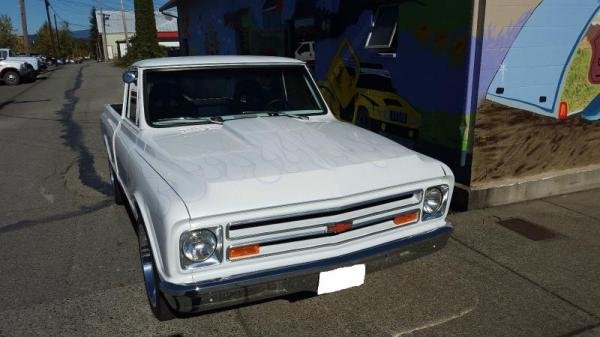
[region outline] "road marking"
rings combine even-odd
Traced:
[[[392,336],[398,337],[410,334],[419,331],[431,328],[436,326],[441,325],[462,317],[470,313],[476,308],[478,304],[478,299],[472,306],[461,311],[456,314],[436,320],[415,328],[396,333]]]

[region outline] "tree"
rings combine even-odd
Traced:
[[[43,55],[53,55],[53,49],[51,37],[51,33],[46,22],[38,29],[36,38],[33,42],[33,48],[35,52]]]
[[[74,48],[75,44],[75,40],[68,28],[68,27],[64,22],[60,28],[58,32],[58,36],[59,36],[58,40],[60,41],[60,48],[58,52],[59,56],[73,56]]]
[[[14,48],[17,42],[17,38],[13,30],[12,22],[11,18],[7,15],[0,15],[0,48]]]
[[[124,65],[132,63],[137,60],[142,59],[166,56],[166,51],[158,45],[156,25],[152,0],[134,0],[135,14],[135,22],[136,33],[135,37],[131,39],[131,45],[127,52],[126,56],[120,63]]]
[[[90,25],[89,48],[90,51],[94,58],[97,58],[98,38],[99,36],[97,20],[96,15],[96,11],[95,7],[92,7],[90,14],[89,21]]]

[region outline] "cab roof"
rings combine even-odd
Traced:
[[[242,65],[263,64],[286,65],[301,65],[305,63],[302,61],[290,58],[269,56],[248,56],[226,55],[211,55],[209,56],[194,56],[172,57],[149,59],[139,61],[133,64],[133,67],[148,68],[173,67],[187,66],[226,65]]]

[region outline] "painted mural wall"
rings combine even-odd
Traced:
[[[179,1],[179,7],[181,44],[193,55],[214,54],[253,54],[291,56],[307,61],[330,107],[339,119],[379,132],[405,145],[442,160],[452,167],[458,181],[469,184],[471,169],[471,158],[468,136],[472,127],[472,120],[465,104],[468,83],[469,45],[471,38],[472,0],[250,0],[222,1]]]
[[[600,48],[599,19],[600,0],[526,0],[517,2],[509,0],[488,0],[485,10],[484,31],[481,43],[481,62],[473,154],[471,185],[475,187],[513,182],[519,180],[557,174],[564,170],[577,169],[591,165],[600,165],[600,122],[594,122],[600,118]]]

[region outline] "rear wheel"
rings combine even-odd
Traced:
[[[113,188],[114,200],[115,204],[119,205],[123,205],[125,200],[124,192],[123,191],[115,175],[114,171],[112,167],[109,162],[110,181]]]
[[[6,72],[3,77],[3,81],[8,85],[12,86],[17,85],[21,82],[20,74],[18,72],[11,70],[10,70]]]
[[[138,236],[140,257],[146,292],[150,307],[155,317],[161,321],[166,321],[175,318],[175,315],[162,294],[158,288],[160,280],[156,270],[156,266],[145,227],[140,216],[140,220],[138,220]]]

